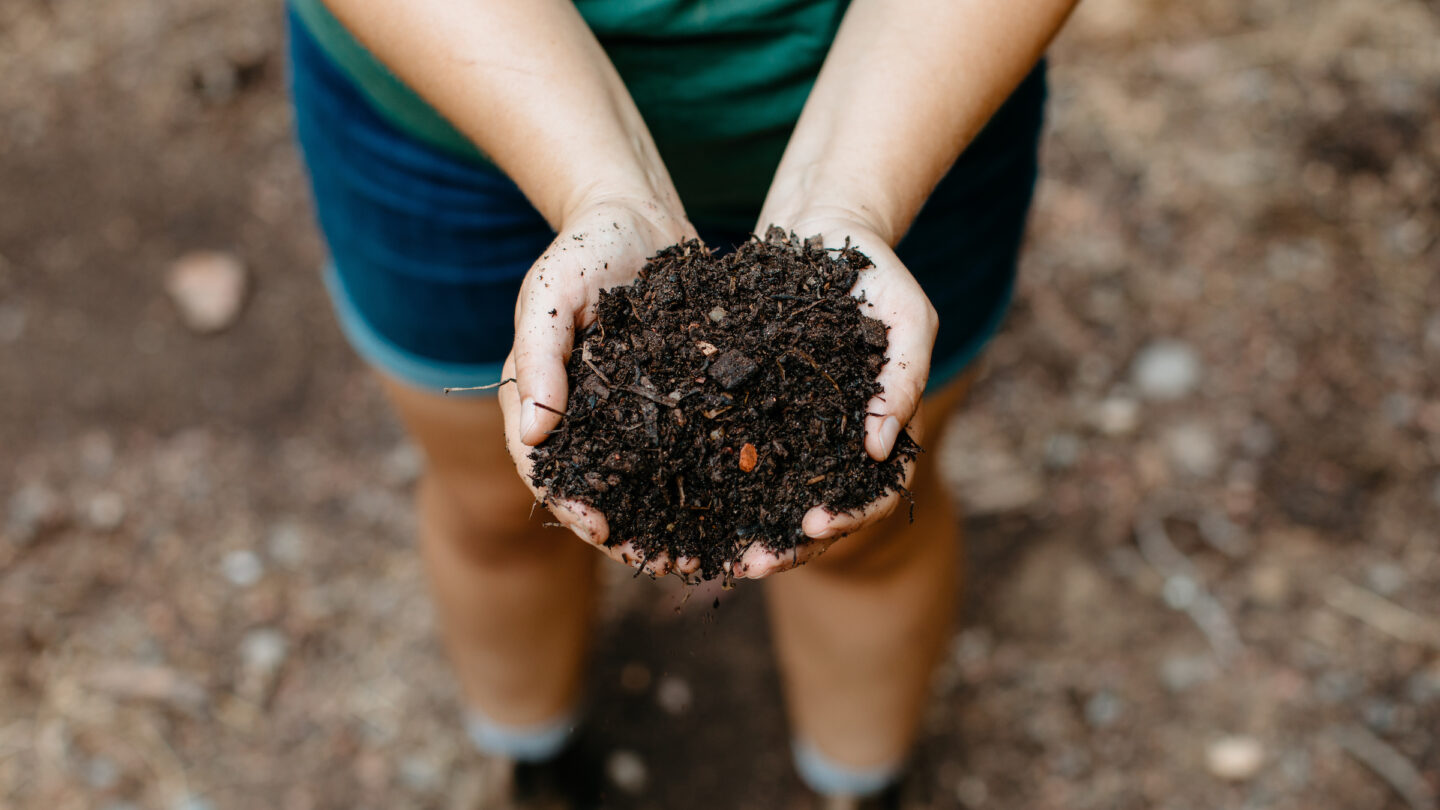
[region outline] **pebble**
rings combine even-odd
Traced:
[[[267,700],[288,655],[289,647],[288,639],[280,631],[270,628],[263,628],[250,631],[240,643],[241,671],[237,683],[237,693],[255,703],[262,703]]]
[[[1047,438],[1045,447],[1044,456],[1047,467],[1057,470],[1071,469],[1079,460],[1083,450],[1083,446],[1079,437],[1070,433],[1056,433]]]
[[[1249,595],[1259,604],[1266,607],[1283,607],[1290,601],[1293,590],[1292,577],[1288,568],[1282,565],[1266,563],[1257,565],[1251,569],[1249,576]]]
[[[686,712],[691,706],[693,695],[691,687],[684,679],[675,676],[667,675],[661,677],[657,685],[656,694],[656,700],[660,707],[668,713],[677,716]]]
[[[1373,591],[1382,596],[1389,597],[1396,595],[1406,586],[1407,576],[1403,568],[1393,563],[1385,562],[1374,564],[1367,569],[1367,581]]]
[[[1263,746],[1257,739],[1247,736],[1230,736],[1219,739],[1208,746],[1206,752],[1206,765],[1211,774],[1226,781],[1245,781],[1256,775],[1264,764],[1265,754]]]
[[[635,752],[628,750],[617,750],[608,757],[606,764],[606,772],[610,780],[622,790],[633,795],[639,795],[645,790],[648,780],[648,769],[643,759]]]
[[[126,509],[124,501],[117,493],[106,491],[94,495],[88,500],[85,509],[87,519],[91,526],[97,530],[106,532],[113,531],[121,525],[126,515]]]
[[[1107,728],[1115,724],[1122,714],[1123,704],[1120,698],[1109,690],[1101,690],[1087,700],[1084,707],[1084,713],[1086,721],[1092,728],[1099,729]]]
[[[1395,730],[1400,713],[1399,708],[1395,702],[1383,697],[1371,697],[1364,701],[1361,708],[1361,713],[1366,724],[1374,731],[1379,734],[1388,734]]]
[[[166,279],[165,288],[177,307],[186,326],[197,333],[212,333],[226,329],[235,323],[242,307],[247,286],[247,274],[244,264],[233,254],[215,251],[196,251],[182,256],[173,263]]]
[[[85,685],[90,689],[120,700],[152,701],[169,705],[190,713],[197,713],[209,703],[210,695],[203,685],[179,672],[164,666],[141,664],[125,661],[115,661],[98,664],[86,679]]]
[[[1092,417],[1092,422],[1099,431],[1106,436],[1119,437],[1132,434],[1140,425],[1140,404],[1131,397],[1109,397],[1098,404]]]
[[[430,793],[440,790],[444,785],[445,767],[437,757],[416,755],[408,755],[401,760],[399,768],[400,779],[410,790],[422,793]]]
[[[1201,372],[1201,365],[1198,353],[1187,343],[1169,338],[1150,343],[1139,352],[1132,365],[1132,380],[1144,398],[1159,400],[1172,400],[1184,397],[1193,392],[1199,383]]]
[[[1174,610],[1185,610],[1192,606],[1199,595],[1199,586],[1189,575],[1177,574],[1166,579],[1162,588],[1162,596],[1167,605]]]
[[[41,483],[30,483],[24,485],[12,495],[8,503],[6,526],[7,532],[17,544],[26,545],[38,538],[42,533],[59,527],[66,522],[67,514],[63,501],[55,491]]]
[[[270,558],[284,566],[293,569],[298,568],[304,563],[307,556],[307,544],[304,532],[299,526],[291,522],[282,522],[272,528],[266,540],[266,551]]]
[[[1162,662],[1160,668],[1160,678],[1166,689],[1173,693],[1181,693],[1218,677],[1218,668],[1211,658],[1205,655],[1176,655],[1167,656]]]
[[[1181,472],[1199,478],[1211,478],[1218,470],[1222,461],[1220,448],[1214,433],[1208,426],[1195,422],[1187,422],[1172,428],[1165,435],[1165,445],[1172,465]]]
[[[1432,665],[1429,669],[1417,672],[1410,676],[1406,683],[1406,696],[1409,701],[1422,706],[1434,701],[1440,702],[1440,663]]]
[[[404,488],[413,484],[420,476],[424,468],[424,457],[420,450],[411,442],[401,442],[386,454],[381,463],[381,475],[386,484],[395,488]]]
[[[224,577],[233,585],[240,587],[249,587],[259,582],[263,575],[264,571],[263,563],[254,552],[247,550],[235,550],[227,553],[222,559],[221,567]]]

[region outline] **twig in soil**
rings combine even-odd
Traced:
[[[447,387],[442,390],[447,395],[453,391],[474,391],[495,389],[507,384],[516,382],[516,378],[507,378],[496,383],[487,385],[472,387]]]
[[[1402,607],[1374,593],[1354,585],[1338,576],[1332,578],[1324,598],[1328,606],[1403,642],[1418,644],[1440,649],[1440,623]]]
[[[658,404],[668,407],[674,408],[678,406],[678,400],[674,400],[654,394],[637,385],[629,385],[627,386],[620,386],[618,390],[624,390],[635,394]]]
[[[807,353],[797,348],[792,347],[781,354],[793,354],[807,361],[812,367],[816,371],[826,378],[834,387],[837,393],[843,400],[844,395],[836,381],[825,370],[821,369],[815,360]]]
[[[1393,791],[1407,802],[1413,810],[1440,810],[1436,792],[1414,765],[1394,748],[1361,726],[1345,726],[1333,731],[1336,740],[1342,749],[1383,779]]]
[[[601,381],[608,387],[613,389],[614,386],[610,379],[595,365],[592,359],[588,340],[582,345],[582,360]]]
[[[826,299],[820,298],[807,305],[796,310],[794,310],[784,316],[787,321],[797,315],[804,313],[825,302]]]
[[[1206,588],[1191,560],[1172,543],[1164,525],[1166,514],[1154,507],[1142,508],[1136,519],[1134,530],[1138,548],[1143,558],[1165,579],[1166,601],[1173,607],[1184,611],[1207,639],[1220,666],[1226,666],[1243,651],[1244,645],[1228,613]]]
[[[563,417],[567,412],[555,409],[536,400],[533,404],[537,407]]]

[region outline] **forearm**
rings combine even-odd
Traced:
[[[1077,0],[1010,0],[1001,4],[970,0],[854,0],[789,143],[764,206],[759,224],[790,223],[815,213],[858,217],[892,245],[898,242],[932,190],[958,156],[1038,60]]]
[[[572,3],[565,0],[325,0],[332,11],[357,38],[464,133],[517,184],[552,226],[559,228],[573,212],[598,200],[621,198],[656,204],[678,214],[680,202],[641,116],[614,67]]]

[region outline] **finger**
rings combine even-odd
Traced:
[[[892,489],[880,498],[865,506],[862,510],[850,512],[833,512],[822,506],[813,507],[804,517],[802,525],[806,535],[816,540],[832,540],[844,535],[851,534],[862,528],[886,517],[892,513],[901,500],[901,495]]]
[[[913,315],[903,314],[897,308],[884,313],[880,319],[891,325],[888,334],[887,360],[876,379],[882,390],[867,403],[865,447],[872,460],[883,461],[889,458],[901,430],[911,423],[919,406],[926,386],[935,331],[933,309],[926,300],[925,307],[931,315],[917,322]]]
[[[903,465],[900,487],[889,489],[880,497],[858,510],[844,511],[835,511],[823,505],[811,508],[802,519],[802,529],[808,537],[820,541],[833,540],[845,535],[852,534],[889,516],[899,504],[902,497],[901,491],[910,489],[917,466],[912,459]],[[923,409],[923,403],[917,410],[917,417],[907,430],[913,440],[919,441],[919,414]]]
[[[737,578],[760,579],[802,565],[819,556],[829,547],[830,543],[822,541],[802,541],[791,550],[778,552],[755,545],[748,548],[742,553],[734,568],[734,574]]]
[[[567,402],[568,384],[565,365],[573,346],[576,322],[584,303],[573,279],[560,277],[564,271],[548,259],[548,252],[530,273],[517,301],[514,348],[516,389],[519,402],[518,437],[527,446],[539,445],[558,424]]]
[[[601,547],[608,538],[608,523],[602,513],[591,507],[574,501],[551,498],[543,488],[537,487],[532,479],[533,467],[529,447],[520,441],[518,421],[521,413],[520,396],[513,385],[498,388],[497,396],[502,412],[506,444],[522,480],[557,520],[586,542]],[[502,379],[515,376],[516,358],[512,351],[502,368]]]
[[[911,424],[927,384],[933,345],[938,326],[938,315],[919,285],[893,254],[886,255],[877,251],[869,254],[877,263],[863,270],[855,286],[855,294],[865,296],[864,314],[883,322],[887,327],[887,358],[876,380],[883,389],[866,404],[865,449],[873,460],[882,461],[888,458],[902,429]]]
[[[558,521],[563,524],[584,541],[598,547],[603,546],[608,538],[608,523],[603,514],[593,508],[575,501],[551,497],[544,501],[544,505]]]

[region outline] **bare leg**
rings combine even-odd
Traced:
[[[769,612],[792,727],[797,737],[814,746],[831,761],[855,768],[887,766],[903,758],[912,744],[928,692],[932,669],[950,633],[959,588],[960,530],[957,514],[936,474],[933,453],[922,454],[914,480],[915,522],[910,524],[905,503],[884,521],[839,541],[812,563],[767,579]],[[921,411],[923,447],[937,449],[943,426],[968,385],[968,376],[925,400]]]
[[[552,721],[576,707],[591,639],[593,609],[597,591],[595,568],[597,553],[570,533],[541,527],[547,515],[542,507],[531,517],[533,499],[519,479],[504,445],[500,409],[493,398],[464,398],[425,393],[382,377],[386,392],[429,462],[417,492],[421,548],[438,611],[443,638],[468,703],[496,722],[520,727]]]

